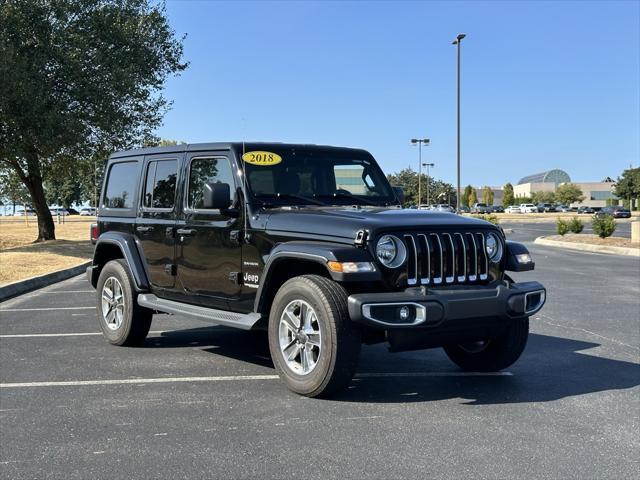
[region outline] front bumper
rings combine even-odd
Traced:
[[[352,321],[387,330],[406,329],[449,329],[457,327],[463,330],[468,326],[484,325],[489,327],[504,325],[511,319],[528,317],[538,312],[546,301],[546,289],[539,282],[524,282],[522,283],[501,284],[496,287],[468,287],[445,289],[411,289],[401,292],[358,294],[351,295],[348,300],[349,315]]]

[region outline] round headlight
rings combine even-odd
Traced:
[[[487,255],[492,262],[499,262],[502,256],[502,244],[498,238],[494,233],[489,233],[486,238],[486,251]]]
[[[391,235],[384,235],[379,240],[376,247],[376,255],[379,261],[385,266],[391,268],[395,268],[403,264],[406,258],[406,250],[402,241],[396,237]]]

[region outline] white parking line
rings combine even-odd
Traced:
[[[95,306],[91,306],[89,307],[60,307],[38,308],[14,309],[0,309],[0,312],[19,312],[38,311],[42,311],[65,310],[84,310],[95,309]]]
[[[0,388],[21,388],[44,387],[73,386],[81,386],[143,384],[194,382],[246,381],[254,381],[275,380],[279,378],[278,375],[243,375],[221,376],[197,377],[181,377],[122,379],[90,380],[72,381],[34,382],[8,383],[0,383]],[[512,376],[512,372],[400,372],[398,373],[368,373],[356,374],[356,378],[397,377],[464,377],[487,376]]]
[[[0,338],[26,338],[49,337],[66,337],[89,336],[98,336],[102,335],[102,332],[82,332],[80,333],[51,333],[29,334],[10,334],[0,335]],[[149,334],[161,334],[169,331],[150,331]]]

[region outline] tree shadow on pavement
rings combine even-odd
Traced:
[[[389,353],[383,345],[364,347],[361,355],[359,371],[348,389],[331,397],[333,401],[352,402],[401,403],[422,402],[461,398],[468,405],[478,405],[552,401],[568,397],[606,391],[628,389],[640,385],[640,364],[632,362],[601,357],[585,351],[599,346],[599,344],[546,335],[530,334],[527,348],[518,362],[507,370],[513,375],[495,376],[460,376],[461,371],[447,359],[441,349],[396,353]],[[160,337],[150,338],[145,345],[154,348],[206,347],[203,351],[273,369],[268,347],[266,332],[247,332],[221,327],[164,332]]]

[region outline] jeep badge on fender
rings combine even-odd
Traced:
[[[506,272],[533,270],[534,264],[525,246],[506,240],[502,229],[488,222],[451,213],[401,209],[399,189],[391,186],[372,155],[361,149],[274,143],[207,143],[115,152],[108,161],[100,202],[97,227],[93,226],[94,259],[86,274],[97,291],[98,322],[106,339],[117,346],[144,343],[154,313],[178,314],[246,330],[266,329],[272,358],[278,374],[290,389],[305,396],[325,396],[348,385],[355,373],[362,342],[389,342],[391,352],[441,347],[460,368],[471,371],[497,371],[512,365],[526,348],[530,317],[544,306],[547,291],[538,281],[515,283]]]

